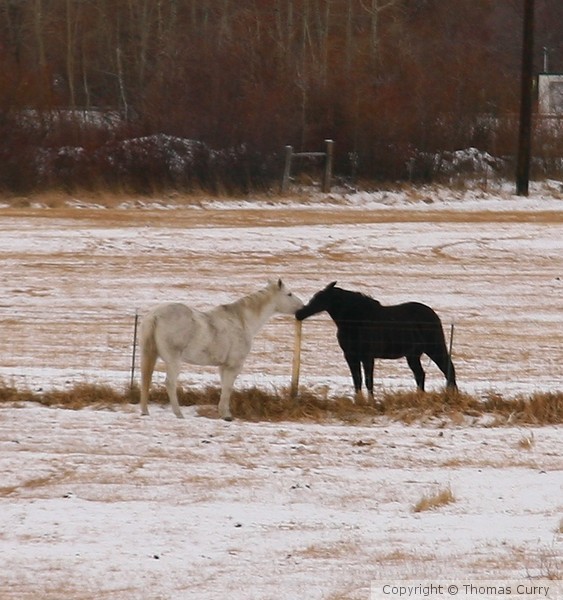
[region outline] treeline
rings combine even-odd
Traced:
[[[472,146],[498,157],[513,157],[516,143],[523,0],[515,0],[269,0],[0,0],[0,189],[22,191],[48,186],[85,187],[111,186],[147,191],[171,186],[240,192],[268,186],[279,176],[281,154],[286,143],[303,150],[321,149],[325,138],[336,140],[336,173],[368,179],[431,179],[439,175],[437,155]],[[542,71],[545,46],[550,71],[563,71],[563,4],[558,0],[536,0],[536,72]],[[545,171],[557,166],[561,155],[561,129],[552,123],[536,138],[536,152]]]

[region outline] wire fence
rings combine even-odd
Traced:
[[[22,308],[15,310],[0,307],[0,357],[0,377],[5,385],[39,388],[59,387],[80,382],[91,382],[127,386],[139,380],[139,353],[135,346],[136,312],[103,312],[84,310]],[[531,389],[560,390],[563,385],[563,328],[559,322],[539,319],[522,322],[499,321],[490,323],[477,318],[455,322],[452,355],[460,389],[497,389],[526,392]],[[303,322],[301,361],[301,386],[316,388],[321,386],[334,391],[350,391],[352,387],[349,371],[336,338],[336,327],[327,315],[313,317]],[[294,322],[292,317],[278,316],[269,321],[256,337],[240,378],[242,385],[289,386],[294,344]],[[415,388],[414,377],[404,360],[376,360],[375,386]],[[179,383],[186,385],[219,384],[216,368],[185,365]],[[429,389],[444,385],[444,376],[429,359],[422,358]],[[451,323],[444,323],[446,342],[450,345]],[[162,365],[157,365],[156,384],[164,380]]]
[[[135,314],[105,315],[92,311],[75,311],[71,313],[67,310],[49,308],[49,311],[33,310],[0,312],[0,325],[3,333],[0,343],[2,358],[0,374],[6,383],[14,382],[42,387],[48,387],[81,380],[103,380],[106,374],[112,383],[121,377],[124,381],[131,368],[131,362]]]
[[[492,390],[506,391],[514,394],[525,393],[535,390],[561,390],[563,386],[563,329],[561,322],[541,319],[521,321],[517,320],[487,321],[481,318],[475,318],[452,323],[444,323],[446,344],[451,353],[460,389],[469,391]],[[336,327],[329,319],[320,317],[304,321],[301,371],[304,381],[320,383],[332,374],[338,377],[344,376],[349,390],[352,386],[348,369],[336,339]],[[414,389],[415,379],[405,359],[395,360],[380,359],[375,362],[374,388],[385,387]],[[421,359],[422,365],[427,374],[426,383],[427,390],[444,386],[446,377],[427,356],[423,355]],[[394,328],[394,336],[411,336],[400,328]]]
[[[0,339],[0,376],[4,384],[37,388],[57,387],[83,381],[128,386],[139,381],[139,355],[138,324],[140,317],[138,312],[102,314],[96,311],[86,310],[69,311],[50,308],[46,311],[35,309],[8,310],[0,308],[0,327],[3,333]],[[253,349],[247,360],[245,371],[263,379],[272,378],[276,383],[290,377],[292,354],[293,317],[276,317],[270,321],[254,340]],[[189,378],[196,383],[218,381],[216,368],[190,365],[184,369],[183,379]],[[159,382],[159,375],[163,370],[163,364],[157,364],[155,381]]]

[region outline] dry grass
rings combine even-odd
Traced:
[[[272,393],[256,388],[234,390],[231,400],[232,413],[236,418],[249,421],[297,421],[320,422],[336,421],[351,424],[366,424],[381,416],[408,423],[427,421],[431,419],[445,419],[450,422],[481,424],[487,415],[486,426],[518,425],[542,425],[563,423],[563,392],[547,392],[509,398],[493,393],[480,397],[446,391],[430,393],[404,392],[385,393],[382,402],[376,406],[359,405],[345,397],[326,398],[301,388],[298,397],[292,398],[287,388]],[[110,386],[81,383],[64,390],[55,389],[36,392],[7,385],[0,382],[0,403],[36,402],[43,405],[78,410],[84,408],[107,408],[127,404],[137,404],[139,400],[139,388],[119,390]],[[219,399],[219,389],[211,387],[199,390],[178,390],[179,403],[184,406],[198,406],[198,412],[209,417],[217,416],[215,406]],[[165,389],[156,387],[151,393],[151,403],[167,404],[168,400]],[[534,441],[533,436],[524,435],[518,445],[523,448],[531,448]]]
[[[520,438],[518,442],[518,446],[520,449],[527,450],[531,450],[535,444],[535,438],[533,432],[529,434],[523,434],[521,438]]]
[[[541,547],[534,552],[525,552],[525,569],[529,579],[535,578],[546,579],[552,581],[561,581],[563,578],[563,572],[559,553],[555,545]]]
[[[413,512],[421,512],[436,509],[451,503],[455,502],[455,498],[449,486],[446,488],[442,489],[437,492],[427,495],[423,495],[421,499],[413,506]]]

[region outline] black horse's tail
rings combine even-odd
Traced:
[[[413,303],[417,305],[419,314],[420,334],[423,341],[423,345],[422,352],[429,356],[436,364],[443,373],[446,378],[448,388],[457,388],[455,368],[452,361],[445,334],[442,322],[438,314],[431,308],[423,304]]]

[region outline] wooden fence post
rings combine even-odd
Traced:
[[[334,141],[329,139],[325,139],[326,149],[325,166],[322,187],[322,193],[329,193],[331,189],[332,170],[333,160]]]
[[[329,139],[325,139],[326,148],[326,152],[303,152],[293,153],[293,147],[289,145],[285,146],[285,161],[280,190],[281,195],[288,191],[291,170],[291,165],[293,158],[324,158],[324,171],[321,186],[322,193],[329,193],[331,189],[332,172],[333,166],[334,141]]]
[[[281,185],[281,192],[283,195],[287,191],[289,183],[290,174],[293,149],[292,145],[285,145],[285,161],[284,168]]]
[[[302,321],[295,319],[295,329],[294,346],[292,366],[292,372],[290,392],[290,397],[293,399],[297,397],[299,386],[300,369],[301,359],[301,350],[302,328]]]

